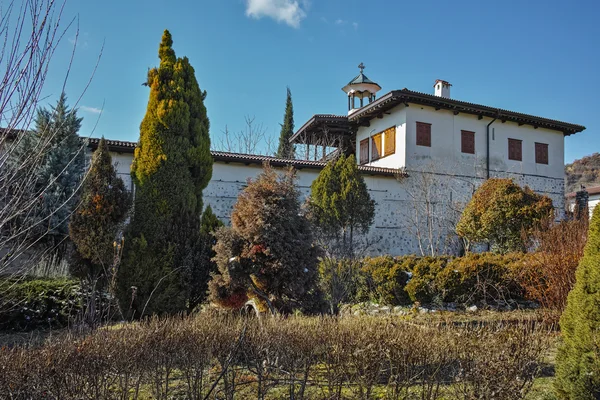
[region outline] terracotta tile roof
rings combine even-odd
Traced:
[[[581,125],[573,124],[552,119],[544,118],[503,109],[486,106],[453,99],[445,98],[438,96],[405,89],[392,91],[360,109],[348,116],[348,121],[356,123],[361,120],[367,120],[375,117],[383,112],[403,103],[413,103],[446,109],[492,118],[496,117],[502,121],[509,121],[560,131],[567,135],[583,131],[585,127]]]
[[[596,187],[584,188],[583,190],[587,191],[589,195],[593,195],[600,194],[600,186],[594,186]],[[575,197],[577,192],[571,192],[565,195],[568,198],[573,198]]]
[[[322,169],[326,166],[326,162],[319,161],[288,159],[284,159],[268,156],[225,152],[212,150],[211,154],[213,157],[214,161],[227,163],[232,162],[247,164],[256,164],[261,165],[265,162],[269,162],[271,165],[280,167],[290,165],[297,169]],[[405,173],[396,169],[361,165],[357,169],[365,174],[389,176],[406,175]],[[113,140],[107,140],[110,151],[132,153],[137,145],[137,142],[132,142]],[[93,149],[97,148],[100,139],[96,138],[88,138],[88,146]]]

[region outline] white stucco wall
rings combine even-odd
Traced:
[[[486,127],[491,121],[490,117],[479,120],[477,116],[461,113],[456,115],[451,111],[413,104],[408,107],[398,106],[380,119],[376,118],[371,120],[371,126],[358,128],[357,137],[357,152],[359,152],[359,141],[369,136],[369,132],[376,133],[394,124],[398,126],[396,139],[405,143],[396,145],[398,155],[386,157],[370,164],[392,168],[405,167],[407,171],[432,171],[466,179],[478,186],[486,176]],[[522,186],[527,185],[540,194],[548,195],[552,199],[559,216],[564,209],[564,134],[560,132],[524,125],[520,126],[516,123],[497,120],[490,126],[490,177],[507,177],[513,179]],[[431,147],[416,146],[416,122],[423,122],[431,124]],[[475,154],[461,153],[461,130],[475,132]],[[522,161],[508,160],[508,138],[522,140]],[[535,163],[535,142],[548,144],[548,165]]]

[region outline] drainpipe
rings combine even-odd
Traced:
[[[486,131],[486,179],[490,179],[490,125],[494,123],[497,119],[500,113],[498,109],[496,117],[491,121],[491,122],[487,124]]]

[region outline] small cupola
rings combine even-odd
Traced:
[[[452,86],[449,82],[439,79],[437,79],[434,85],[435,93],[435,95],[441,97],[450,99],[450,87]]]
[[[372,81],[364,75],[363,71],[365,67],[362,61],[358,67],[360,69],[360,73],[345,86],[341,89],[348,95],[348,114],[350,114],[359,108],[364,107],[364,99],[368,99],[368,103],[369,103],[375,100],[376,94],[381,88],[378,84]],[[356,99],[360,99],[360,107],[357,108]]]

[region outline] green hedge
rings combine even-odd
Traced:
[[[523,290],[514,277],[524,256],[518,253],[503,255],[489,253],[475,254],[471,253],[462,257],[450,257],[446,256],[430,257],[403,256],[399,257],[384,256],[364,259],[361,270],[362,276],[361,285],[358,291],[359,300],[372,300],[391,305],[401,305],[417,301],[424,304],[448,302],[454,302],[467,305],[474,304],[488,304],[511,299],[520,301],[523,297]]]
[[[85,302],[85,295],[78,281],[61,278],[62,279],[48,279],[0,280],[0,330],[19,330],[19,331],[50,328],[59,328],[67,326],[81,311]]]

